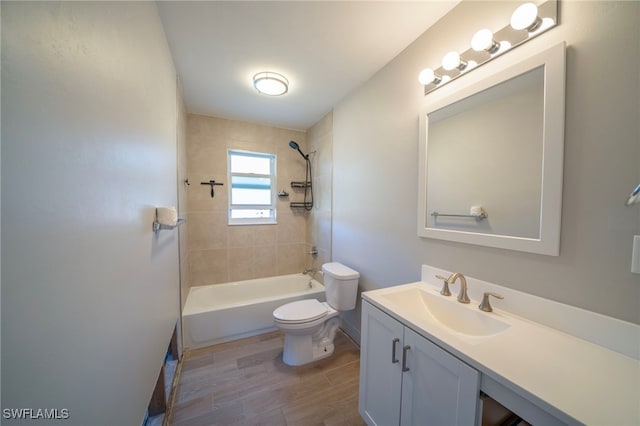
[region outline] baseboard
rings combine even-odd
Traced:
[[[340,327],[345,334],[359,347],[360,347],[360,331],[347,322],[343,320],[341,320]]]

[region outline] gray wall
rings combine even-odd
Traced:
[[[640,323],[640,276],[630,273],[632,235],[640,233],[640,207],[624,207],[627,194],[640,180],[640,106],[638,102],[640,87],[640,2],[572,2],[562,1],[560,5],[561,25],[517,49],[537,50],[567,40],[567,58],[564,190],[560,257],[553,257],[419,238],[416,231],[417,195],[418,112],[424,103],[421,86],[416,82],[420,69],[439,63],[446,51],[468,47],[473,33],[483,27],[500,28],[506,24],[517,2],[463,2],[334,109],[333,259],[361,271],[360,289],[369,290],[419,280],[421,263],[459,272],[470,276],[635,323]],[[351,327],[359,328],[359,308],[346,317]]]
[[[87,425],[137,425],[142,421],[179,313],[178,238],[176,231],[162,231],[155,236],[151,228],[156,206],[176,205],[176,75],[155,3],[81,2],[2,2],[2,404],[2,408],[69,409],[70,419],[64,424]]]

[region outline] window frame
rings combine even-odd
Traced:
[[[227,151],[228,191],[228,201],[227,212],[229,225],[249,225],[272,224],[277,224],[277,161],[276,154],[272,153],[249,151],[229,148]],[[270,179],[270,204],[244,204],[236,205],[232,204],[233,177],[241,177],[266,178]],[[244,173],[232,172],[231,164],[233,156],[254,157],[268,159],[270,163],[270,174],[254,173]],[[269,216],[250,218],[233,218],[233,210],[269,210]]]

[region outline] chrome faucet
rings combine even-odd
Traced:
[[[306,269],[303,271],[303,275],[311,274],[310,275],[312,278],[319,270],[312,268],[308,268],[310,269]]]
[[[467,289],[467,285],[466,278],[460,273],[456,272],[449,277],[446,281],[450,284],[454,284],[459,277],[461,286],[460,291],[457,298],[458,302],[467,304],[471,302],[468,296]]]

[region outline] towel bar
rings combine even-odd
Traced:
[[[440,216],[447,217],[454,217],[469,218],[473,218],[479,221],[487,218],[489,216],[485,213],[487,212],[482,212],[482,213],[478,215],[474,215],[468,214],[469,215],[451,214],[445,214],[437,212],[434,211],[431,215],[432,216],[436,218]]]

